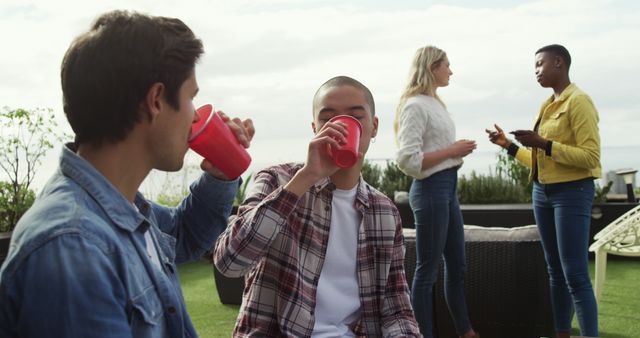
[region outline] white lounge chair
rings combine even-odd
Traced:
[[[589,251],[595,252],[595,282],[594,291],[597,302],[600,301],[606,275],[607,254],[612,254],[621,256],[640,257],[640,204],[621,216],[604,228],[594,236],[595,242],[590,246]]]

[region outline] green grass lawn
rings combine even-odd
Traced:
[[[635,338],[640,337],[640,294],[639,290],[640,282],[640,260],[609,260],[605,285],[599,311],[600,336],[604,338]],[[213,278],[213,267],[211,263],[203,261],[182,265],[179,269],[185,300],[193,322],[200,336],[204,338],[213,337],[230,337],[239,308],[238,306],[221,305]],[[574,334],[578,333],[577,328],[578,326],[574,319]],[[593,279],[594,266],[592,261],[590,270]]]
[[[606,280],[604,284],[602,298],[599,305],[599,321],[600,337],[607,338],[633,338],[640,337],[640,294],[639,290],[640,282],[640,260],[613,260],[609,259],[607,263],[607,269]],[[592,261],[590,261],[590,273],[593,282],[595,269]],[[578,325],[576,320],[574,319],[573,327],[576,335]]]
[[[239,306],[225,305],[221,303],[218,295],[213,276],[213,263],[205,261],[199,261],[197,262],[181,265],[179,269],[180,276],[183,292],[189,313],[199,335],[204,338],[213,337],[231,337],[232,332],[239,309]]]

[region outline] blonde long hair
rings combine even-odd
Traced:
[[[415,54],[409,73],[407,83],[400,98],[396,111],[393,127],[396,138],[398,132],[400,115],[408,98],[421,94],[433,97],[439,101],[444,107],[444,102],[440,99],[436,92],[436,88],[435,79],[432,71],[439,66],[441,61],[446,57],[446,53],[442,50],[434,46],[429,45],[418,49]]]

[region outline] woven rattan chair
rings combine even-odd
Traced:
[[[467,269],[465,277],[465,288],[469,313],[473,327],[484,337],[516,337],[523,338],[547,336],[553,336],[553,321],[551,313],[548,278],[545,261],[536,225],[512,228],[493,228],[465,226]],[[434,297],[435,315],[434,328],[436,335],[441,338],[457,337],[444,298],[444,264],[441,264],[438,279],[436,283]],[[410,287],[415,269],[415,230],[405,228],[405,242],[407,250],[405,257],[405,269]]]

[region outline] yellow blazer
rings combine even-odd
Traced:
[[[567,182],[590,177],[597,178],[601,176],[600,149],[600,140],[598,124],[599,118],[598,113],[590,97],[572,82],[561,94],[557,100],[552,96],[542,104],[535,122],[540,121],[537,130],[538,134],[544,138],[552,141],[551,156],[546,156],[545,151],[537,148],[531,149],[520,147],[515,156],[517,160],[530,168],[535,164],[537,164],[539,182],[545,184]]]

